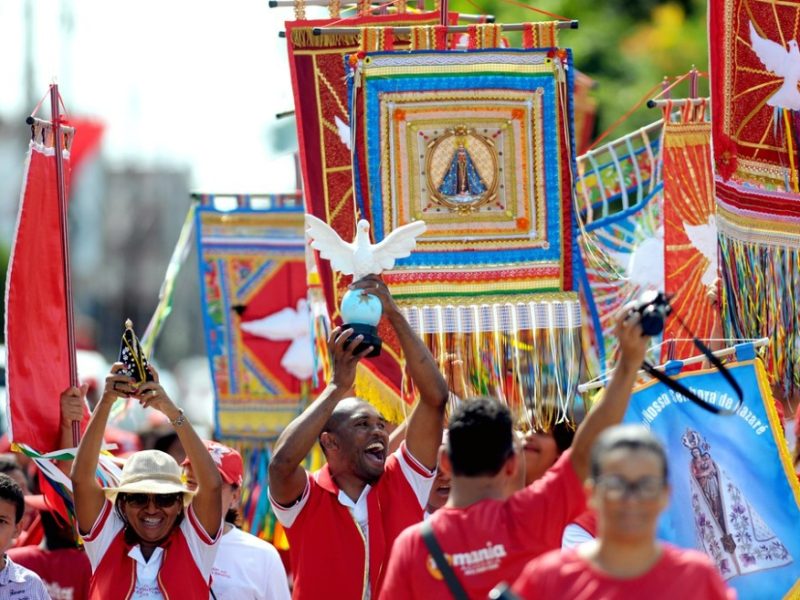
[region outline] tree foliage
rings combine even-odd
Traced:
[[[667,76],[672,77],[686,73],[694,65],[701,71],[708,71],[708,52],[706,18],[706,3],[702,0],[543,0],[534,6],[556,14],[579,20],[580,28],[574,31],[562,31],[559,38],[562,46],[572,48],[576,67],[598,82],[593,94],[598,101],[598,132],[602,132],[619,117],[631,108],[647,91]],[[451,9],[474,14],[479,6],[486,13],[497,15],[497,21],[506,23],[543,20],[548,18],[516,3],[505,0],[452,0]],[[642,107],[614,132],[613,138],[659,118],[655,110]],[[688,90],[686,86],[675,90],[677,97],[687,94]],[[701,82],[700,93],[707,93],[707,85]]]

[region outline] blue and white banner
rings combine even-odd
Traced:
[[[634,392],[624,423],[644,423],[665,445],[669,459],[671,502],[659,521],[658,537],[676,545],[705,552],[718,567],[723,577],[742,599],[800,597],[800,490],[762,363],[755,359],[733,364],[728,369],[744,391],[744,402],[734,415],[722,416],[713,414],[656,381],[650,382]],[[675,376],[685,385],[710,404],[732,410],[739,400],[725,379],[714,369]]]

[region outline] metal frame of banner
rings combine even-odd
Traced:
[[[312,29],[313,35],[358,35],[362,29],[355,27],[316,27]],[[568,21],[559,21],[556,25],[556,29],[579,29],[579,20],[570,20]],[[512,23],[508,24],[502,24],[503,31],[523,31],[525,27],[529,23]],[[447,33],[469,33],[469,25],[452,25],[446,27]],[[395,34],[410,34],[414,29],[414,27],[404,26],[392,27]]]
[[[615,369],[611,369],[594,380],[587,382],[578,385],[577,392],[582,393],[604,387],[609,380]],[[662,371],[671,363],[679,362],[685,365],[700,363],[707,359],[706,355],[700,354],[683,360],[673,361],[654,367]],[[736,344],[713,352],[714,356],[721,358],[734,355],[736,351]],[[743,340],[739,343],[752,343],[754,348],[758,348],[763,347],[769,344],[770,339],[765,337],[753,340]],[[644,370],[640,370],[636,376],[642,376],[647,374]]]
[[[469,23],[494,23],[496,19],[495,15],[467,14],[459,13],[459,19]],[[282,7],[294,8],[297,3],[296,0],[269,0],[268,5],[269,8],[284,8]],[[330,0],[306,0],[302,3],[306,6],[327,7],[331,4]],[[356,3],[346,3],[346,5],[342,6],[340,10],[354,9],[358,6]],[[385,7],[385,3],[375,1],[370,4],[375,8],[380,8]]]

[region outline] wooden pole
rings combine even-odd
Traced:
[[[54,139],[54,154],[56,169],[56,179],[60,220],[60,232],[64,270],[63,274],[64,283],[67,333],[67,349],[70,373],[70,386],[75,388],[79,385],[75,344],[73,297],[71,283],[70,268],[67,203],[62,144],[63,142],[60,109],[60,97],[57,84],[53,83],[50,87],[51,111],[52,127]],[[79,421],[72,421],[72,427],[73,445],[78,446],[81,434]]]

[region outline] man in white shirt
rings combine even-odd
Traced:
[[[237,528],[240,519],[239,508],[243,478],[243,459],[237,450],[209,440],[206,446],[217,467],[222,479],[222,506],[225,513],[225,522],[217,556],[212,569],[212,584],[211,589],[216,600],[290,600],[286,574],[278,552],[271,544]],[[186,459],[182,464],[188,487],[192,490],[196,484],[190,461]]]

